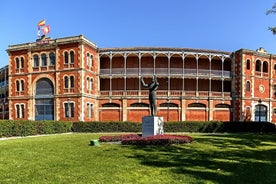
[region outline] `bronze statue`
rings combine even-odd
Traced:
[[[156,114],[156,91],[159,85],[159,83],[157,81],[157,77],[154,75],[152,79],[152,82],[149,84],[145,84],[144,79],[143,81],[143,77],[141,77],[141,83],[143,87],[145,87],[149,88],[149,99],[151,112],[151,116],[155,116]]]

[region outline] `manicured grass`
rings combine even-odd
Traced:
[[[195,140],[193,143],[184,145],[164,146],[127,146],[115,144],[100,143],[100,146],[89,146],[90,140],[95,139],[104,134],[64,134],[58,135],[7,140],[0,141],[0,184],[11,183],[37,183],[41,184],[46,183],[105,183],[182,183],[246,183],[255,184],[276,183],[276,134],[186,134],[192,136]]]

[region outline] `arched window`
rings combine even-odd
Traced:
[[[90,55],[91,54],[87,53],[86,58],[86,62],[89,67],[90,64]]]
[[[147,107],[148,109],[149,105],[145,103],[133,103],[129,106],[132,107]]]
[[[52,82],[48,79],[44,78],[42,79],[41,79],[37,82],[36,87],[36,96],[38,96],[42,95],[44,97],[45,95],[52,96],[54,94],[54,90]]]
[[[115,103],[106,103],[101,106],[103,107],[114,107],[118,108],[121,106],[119,104]]]
[[[246,65],[247,70],[250,70],[250,60],[248,59],[247,58]]]
[[[16,104],[16,118],[24,118],[25,111],[25,107],[24,104]]]
[[[39,58],[37,54],[36,53],[33,57],[34,63],[34,67],[39,67]]]
[[[24,68],[24,57],[21,57],[21,68]]]
[[[87,89],[88,91],[90,87],[90,81],[89,83],[90,80],[88,76],[87,79],[87,87],[86,85]]]
[[[44,52],[41,56],[42,60],[42,66],[47,66],[47,57],[45,53]]]
[[[70,51],[70,63],[73,64],[74,62],[74,51]]]
[[[24,104],[21,104],[21,118],[24,118],[25,111]]]
[[[259,60],[256,61],[256,66],[255,71],[261,72],[261,61]]]
[[[66,88],[66,90],[69,86],[69,81],[68,76],[65,76],[64,79],[64,88]]]
[[[18,103],[16,106],[16,117],[19,118],[20,118],[20,105]]]
[[[160,104],[160,107],[178,107],[178,104],[174,103],[164,103]]]
[[[90,90],[93,90],[93,78],[91,78],[90,81]]]
[[[20,91],[20,83],[17,79],[16,84],[16,91]]]
[[[93,104],[89,103],[87,103],[87,116],[88,118],[92,118],[93,116]]]
[[[54,120],[54,97],[53,99],[54,92],[54,88],[53,84],[50,79],[46,78],[41,78],[43,79],[38,80],[36,84],[35,103],[35,120]]]
[[[74,76],[70,76],[70,88],[74,88]]]
[[[90,115],[90,105],[91,104],[87,103],[87,116],[89,119]]]
[[[250,82],[248,80],[246,83],[246,91],[250,91],[251,86],[250,88]]]
[[[229,109],[230,107],[230,105],[226,104],[217,104],[216,103],[215,108],[222,108]]]
[[[64,54],[64,63],[67,64],[69,63],[69,56],[67,51],[65,51]]]
[[[205,104],[199,103],[192,103],[187,105],[189,106],[187,107],[200,108],[204,108],[207,106]]]
[[[259,104],[260,105],[256,105],[255,108],[255,121],[260,122],[266,122],[267,120],[267,107],[265,105]]]
[[[93,55],[91,55],[90,58],[90,65],[92,68],[93,64]]]
[[[24,80],[21,80],[21,91],[24,91]]]
[[[19,69],[20,67],[20,63],[19,58],[16,58],[16,69]]]
[[[265,60],[263,63],[263,71],[264,73],[268,73],[268,64]]]
[[[274,70],[276,73],[276,64],[274,64]]]
[[[53,52],[52,51],[49,55],[50,60],[50,64],[51,66],[55,65],[55,53]]]

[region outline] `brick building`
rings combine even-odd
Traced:
[[[149,114],[148,90],[143,88],[140,81],[142,77],[147,84],[155,74],[160,85],[157,91],[157,115],[163,116],[165,121],[204,121],[215,120],[228,121],[232,120],[241,121],[271,121],[276,122],[276,102],[275,98],[276,86],[276,56],[267,53],[262,49],[255,51],[242,49],[232,53],[228,52],[209,50],[174,48],[100,48],[81,35],[72,37],[54,39],[43,38],[31,43],[12,45],[8,47],[7,51],[9,55],[9,119],[45,120],[95,121],[134,121],[141,122],[142,117]]]

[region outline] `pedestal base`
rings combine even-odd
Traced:
[[[163,128],[164,120],[163,122],[163,117],[155,116],[144,116],[142,119],[142,137],[155,136],[153,135],[163,134],[164,132]]]

